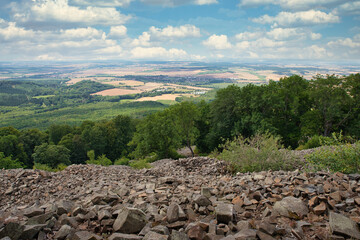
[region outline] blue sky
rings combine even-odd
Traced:
[[[187,61],[280,61],[297,60],[358,62],[360,54],[360,1],[330,0],[1,0],[0,11],[0,61],[35,60],[43,61],[100,60],[164,60]]]

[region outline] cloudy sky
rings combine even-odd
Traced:
[[[33,60],[124,60],[175,60],[214,61],[273,60],[352,61],[360,62],[360,0],[152,0],[1,0],[0,9],[0,61]]]

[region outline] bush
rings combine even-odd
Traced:
[[[141,160],[137,160],[131,161],[129,165],[133,168],[138,169],[151,168],[151,166],[147,161],[146,159],[139,159]]]
[[[46,143],[43,144],[35,147],[34,154],[32,155],[35,164],[44,164],[48,165],[51,169],[56,169],[59,164],[69,165],[71,164],[70,159],[70,150],[65,147],[61,145],[50,145]]]
[[[332,133],[331,137],[320,136],[316,135],[310,138],[305,144],[301,145],[297,148],[297,150],[301,150],[315,148],[323,146],[328,146],[345,144],[350,143],[354,143],[354,139],[349,136],[344,136],[343,137],[342,132],[338,133]]]
[[[130,159],[126,158],[127,157],[122,157],[122,158],[115,160],[114,165],[126,165],[128,166],[130,162]]]
[[[11,156],[7,157],[6,158],[3,152],[0,152],[0,169],[9,169],[22,168],[24,167],[23,163],[22,163],[16,159],[14,161]]]
[[[268,134],[256,135],[251,138],[247,138],[239,137],[232,141],[228,141],[224,144],[220,146],[223,150],[221,153],[215,153],[215,157],[230,163],[230,170],[235,173],[238,172],[249,172],[269,170],[294,170],[302,165],[298,157],[294,156],[290,151],[283,148],[278,137],[274,137]]]
[[[317,151],[310,154],[305,157],[310,167],[314,168],[315,171],[328,170],[334,172],[340,172],[348,174],[353,173],[358,173],[360,168],[360,142],[354,144],[350,144],[335,146],[331,146],[325,147]]]
[[[102,155],[97,157],[97,159],[93,159],[95,158],[94,150],[92,150],[88,152],[88,156],[90,159],[85,162],[88,164],[93,164],[97,165],[108,166],[112,165],[112,161],[111,160],[107,158],[105,154]]]
[[[35,163],[33,167],[33,169],[44,170],[44,171],[55,172],[61,171],[65,169],[66,169],[67,165],[63,164],[59,164],[56,168],[52,168],[49,166],[45,164]]]

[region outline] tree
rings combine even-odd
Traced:
[[[82,140],[86,143],[86,151],[93,150],[95,151],[96,156],[101,156],[99,155],[105,154],[107,143],[107,132],[106,123],[102,122],[98,122],[100,123],[97,123],[93,126],[87,125],[84,129],[81,135]]]
[[[32,163],[31,162],[25,153],[23,144],[19,141],[19,138],[15,135],[8,135],[4,136],[0,136],[0,152],[3,152],[6,157],[12,156],[12,158],[16,159],[23,163],[25,165],[23,166],[31,167]]]
[[[50,126],[48,130],[49,134],[49,141],[54,144],[58,144],[62,137],[68,134],[73,132],[73,128],[70,126],[65,124],[61,125],[58,125],[54,124]]]
[[[48,135],[38,129],[27,129],[29,130],[25,130],[21,131],[19,138],[19,141],[23,144],[24,150],[29,160],[29,164],[27,164],[27,167],[32,167],[33,163],[32,155],[34,152],[35,147],[40,145],[48,141]]]
[[[158,159],[164,158],[175,157],[176,155],[176,149],[181,146],[181,139],[175,127],[173,117],[169,109],[164,110],[148,116],[141,122],[137,126],[136,131],[130,145],[134,146],[135,150],[132,154],[133,157],[138,158],[142,158],[147,156],[152,153],[156,153]]]
[[[70,162],[73,164],[81,164],[85,163],[86,159],[86,146],[82,139],[80,135],[69,133],[70,134],[64,135],[58,145],[62,145],[63,146],[70,150]]]
[[[318,75],[310,83],[309,96],[313,103],[313,105],[310,111],[317,111],[320,117],[321,125],[319,127],[322,131],[319,135],[329,136],[331,132],[335,131],[339,131],[348,121],[353,113],[353,109],[354,105],[352,104],[353,98],[349,94],[344,84],[344,79],[338,77],[334,75],[328,75],[325,77]]]
[[[191,152],[191,153],[194,158],[194,152],[191,146],[193,145],[195,141],[197,136],[199,135],[199,131],[196,127],[196,121],[199,115],[199,113],[196,105],[192,102],[184,101],[169,108],[174,118],[175,122],[175,127],[180,137],[185,143]]]
[[[71,163],[70,160],[70,150],[65,147],[61,145],[50,145],[46,143],[43,144],[35,147],[35,151],[33,155],[34,162],[37,163],[41,164],[45,164],[52,168],[56,168],[59,164],[63,164],[68,165]]]
[[[24,167],[24,165],[16,159],[15,160],[10,157],[11,156],[5,157],[5,156],[3,152],[0,152],[0,169],[11,169],[20,168]]]

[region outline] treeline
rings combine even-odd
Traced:
[[[272,81],[267,85],[256,86],[251,84],[241,88],[233,85],[218,91],[215,100],[209,103],[204,102],[196,103],[185,101],[150,115],[140,120],[125,116],[119,116],[109,121],[94,122],[86,121],[79,126],[73,127],[66,125],[53,125],[43,132],[37,129],[31,129],[19,131],[11,127],[0,128],[0,160],[7,169],[9,163],[19,164],[25,167],[32,167],[34,163],[45,164],[51,167],[55,167],[61,163],[66,165],[84,163],[88,160],[107,159],[113,162],[131,159],[149,159],[153,160],[170,157],[174,158],[179,157],[175,149],[185,146],[192,152],[208,153],[217,148],[227,140],[241,135],[245,138],[254,136],[259,133],[267,133],[281,138],[283,145],[294,149],[312,139],[322,136],[329,136],[333,133],[340,133],[350,139],[360,139],[360,74],[354,74],[342,77],[332,75],[315,77],[310,82],[297,75],[283,78],[276,82]]]

